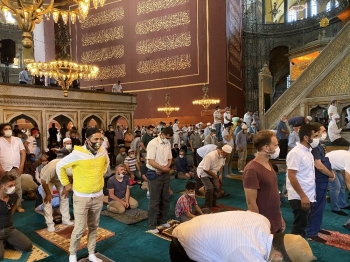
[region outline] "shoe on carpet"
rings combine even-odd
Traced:
[[[159,231],[156,227],[155,229],[152,229],[148,230],[148,232],[154,234],[159,233]]]
[[[166,224],[162,224],[161,226],[167,228],[171,227],[172,226],[168,223],[164,223]]]
[[[308,239],[314,241],[315,242],[322,243],[326,243],[327,241],[318,236],[313,236],[315,237],[308,237]]]
[[[342,225],[343,227],[350,231],[350,224],[349,223],[347,224]]]
[[[237,172],[243,173],[244,171],[245,170],[240,170]]]
[[[331,235],[331,233],[329,231],[325,230],[320,230],[319,233],[326,235]]]
[[[349,215],[348,214],[341,210],[337,211],[332,210],[332,212],[338,215],[345,216]]]
[[[62,224],[70,226],[75,224],[73,222],[69,220],[67,221],[64,220],[63,219]]]
[[[340,209],[350,210],[350,206],[347,206]]]
[[[75,255],[70,255],[69,258],[69,262],[77,262],[77,256]]]
[[[47,230],[50,232],[54,232],[55,230],[55,226],[53,225],[51,225],[47,227]]]
[[[89,254],[89,258],[88,256],[89,261],[94,262],[101,262],[103,261],[99,258],[97,258],[95,254]]]

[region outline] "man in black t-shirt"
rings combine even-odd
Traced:
[[[4,248],[4,244],[12,246],[14,249],[19,250],[24,252],[28,252],[32,250],[32,244],[29,238],[15,228],[12,221],[12,215],[16,209],[16,204],[18,196],[15,192],[15,185],[16,177],[7,173],[0,179],[0,260],[3,260],[5,251]]]
[[[105,135],[108,139],[110,146],[108,149],[108,154],[110,159],[110,163],[113,168],[115,165],[115,155],[114,153],[116,145],[117,145],[116,140],[116,135],[111,124],[109,125],[108,126],[108,130],[105,131]]]

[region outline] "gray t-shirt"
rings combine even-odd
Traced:
[[[129,178],[126,176],[124,176],[122,181],[120,183],[116,178],[116,176],[113,176],[108,180],[107,185],[107,189],[114,189],[114,195],[121,199],[123,199],[125,196],[127,188],[128,185],[129,187]],[[114,200],[109,197],[108,198],[108,202]]]
[[[288,137],[285,133],[281,131],[281,129],[288,130],[288,128],[285,122],[281,121],[279,121],[277,125],[277,136],[278,140],[287,139],[288,139]]]

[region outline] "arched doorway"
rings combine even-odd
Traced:
[[[327,108],[323,107],[318,105],[317,107],[311,109],[309,115],[313,118],[313,122],[314,121],[320,122],[326,124],[327,119],[328,117]]]
[[[68,117],[65,115],[61,114],[56,116],[48,123],[48,128],[52,126],[50,125],[53,123],[55,123],[57,128],[61,128],[63,124],[66,124],[66,127],[69,129],[71,129],[72,126],[74,126],[74,122]]]
[[[98,116],[92,115],[88,117],[84,120],[83,125],[85,125],[89,128],[90,127],[104,128],[103,126],[103,122],[102,121]]]
[[[33,127],[38,127],[38,123],[31,117],[24,114],[21,114],[11,119],[9,122],[12,126],[13,127],[15,126],[13,125],[18,125],[20,129],[25,129],[30,131]]]
[[[270,51],[269,60],[269,68],[273,77],[273,81],[272,83],[274,92],[274,96],[273,97],[275,102],[283,93],[284,93],[288,86],[287,83],[287,78],[290,72],[288,54],[290,49],[286,46],[277,46]]]
[[[123,115],[118,115],[112,119],[111,123],[114,128],[117,126],[120,126],[125,128],[129,127],[129,123],[127,118]]]

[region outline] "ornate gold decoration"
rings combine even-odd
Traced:
[[[174,71],[182,70],[191,67],[191,59],[190,54],[187,54],[183,55],[173,56],[169,57],[156,59],[152,60],[140,61],[137,66],[137,70],[139,74],[146,74],[163,72]]]
[[[105,24],[119,20],[122,20],[124,17],[124,8],[122,7],[119,7],[107,10],[95,14],[89,15],[80,25],[82,30],[83,29],[89,28],[100,25]]]
[[[188,11],[183,11],[176,13],[167,15],[146,20],[138,22],[136,25],[135,30],[136,34],[140,35],[147,34],[151,32],[156,32],[158,31],[170,29],[176,27],[189,24],[191,20],[190,19],[190,12]]]
[[[161,37],[150,39],[144,41],[140,41],[136,43],[136,53],[139,54],[144,54],[157,52],[167,50],[171,50],[176,49],[182,47],[186,47],[191,45],[191,36],[190,32],[183,32],[185,33],[175,34],[168,36]]]
[[[50,17],[51,12],[52,14],[54,22],[57,23],[60,15],[65,25],[67,24],[70,18],[73,25],[75,23],[77,16],[79,20],[84,20],[88,14],[90,7],[90,0],[68,0],[57,3],[58,1],[51,0],[47,1],[43,0],[0,0],[0,9],[5,13],[10,12],[16,20],[19,28],[23,31],[22,38],[23,36],[22,44],[24,48],[32,48],[32,37],[31,33],[35,29],[35,24],[39,24],[42,20],[44,14],[49,21]],[[78,8],[74,10],[61,10],[58,8],[71,3],[77,3]],[[95,9],[105,4],[105,0],[92,0]]]
[[[157,108],[157,111],[161,112],[165,112],[167,116],[168,117],[169,117],[171,113],[175,111],[179,111],[180,108],[178,107],[171,107],[170,104],[170,95],[168,92],[165,97],[165,107],[163,107]]]
[[[82,53],[81,60],[82,63],[90,63],[104,61],[110,59],[116,58],[120,58],[124,56],[124,46],[122,45],[116,45],[118,46],[113,46],[105,48],[98,49],[92,50],[85,52]]]
[[[326,18],[322,18],[319,24],[320,24],[320,27],[327,27],[329,25],[329,21],[328,18],[324,17]]]
[[[82,35],[82,46],[88,46],[101,43],[115,40],[120,39],[122,39],[124,36],[123,26],[117,26],[119,27],[108,28],[110,29],[105,29],[95,32]]]
[[[146,14],[152,12],[166,9],[177,6],[183,5],[189,2],[189,0],[144,0],[137,3],[137,15]]]
[[[300,106],[297,106],[288,116],[288,118],[291,118],[296,116],[300,116],[301,115],[300,112]]]
[[[209,99],[208,93],[209,89],[209,88],[205,83],[202,89],[203,93],[203,98],[198,100],[194,100],[192,103],[195,105],[199,105],[203,106],[204,110],[207,111],[207,110],[210,105],[219,104],[220,102],[220,100],[218,99]]]
[[[105,67],[101,67],[100,70],[99,79],[103,79],[101,80],[107,79],[124,77],[126,74],[125,64],[121,64],[117,65],[109,66]]]
[[[290,80],[293,81],[295,81],[304,71],[314,60],[313,58],[313,60],[303,61],[305,62],[300,62],[296,64],[291,66]]]

